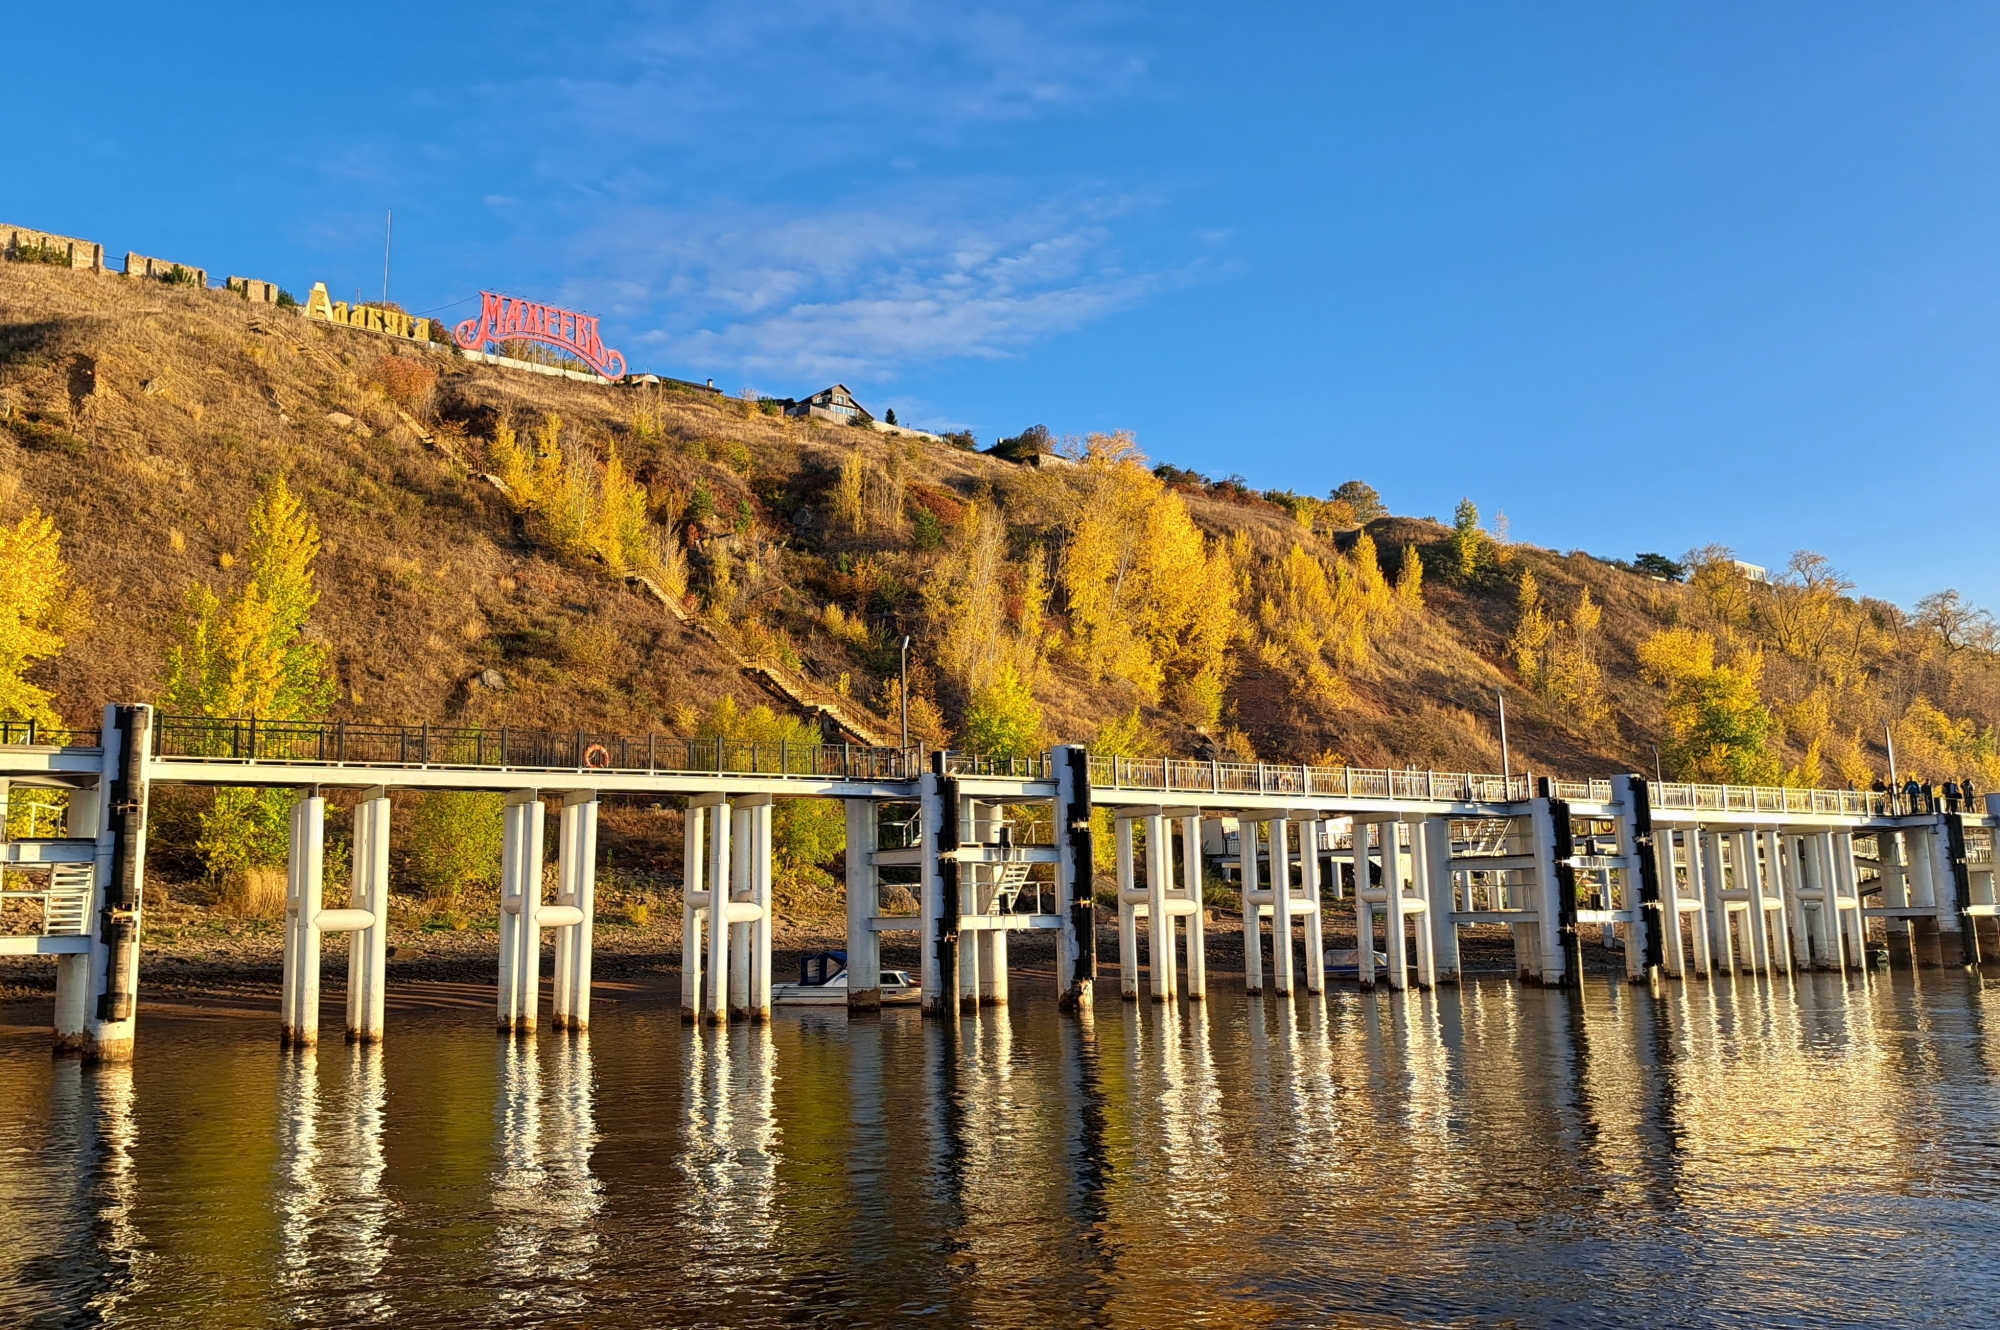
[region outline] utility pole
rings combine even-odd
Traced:
[[[1496,687],[1499,710],[1499,724],[1503,758],[1503,778],[1511,781],[1511,766],[1509,753],[1503,688]]]
[[[1889,803],[1892,811],[1898,808],[1898,802],[1901,796],[1899,787],[1897,765],[1893,740],[1893,732],[1890,723],[1885,721],[1884,725],[1888,759],[1890,768],[1889,793]]]
[[[385,306],[389,298],[390,259],[393,224],[393,209],[387,212],[385,223],[385,250],[382,300]]]
[[[899,694],[901,706],[901,740],[902,748],[906,754],[909,748],[909,708],[907,671],[909,647],[912,639],[906,634],[902,639],[900,651],[901,657],[899,677]]]

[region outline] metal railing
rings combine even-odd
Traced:
[[[921,768],[920,751],[850,745],[770,743],[611,734],[587,730],[557,731],[486,727],[399,726],[162,716],[152,726],[154,758],[268,764],[479,769],[487,768],[711,775],[739,774],[811,779],[905,781]]]
[[[1334,768],[1297,764],[1243,763],[1162,758],[1137,759],[1093,756],[1089,759],[1092,789],[1225,794],[1288,795],[1453,802],[1505,803],[1523,801],[1533,796],[1529,778],[1472,773],[1416,770]]]
[[[951,751],[945,754],[946,774],[959,777],[977,777],[1034,781],[1053,780],[1052,756],[1047,752],[1025,757],[999,757],[980,754]]]
[[[79,729],[41,726],[37,721],[0,720],[0,746],[85,747],[98,747],[101,742],[101,732],[96,729]]]
[[[1551,780],[1551,789],[1554,797],[1573,803],[1609,803],[1612,799],[1612,787],[1610,781],[1593,779],[1583,781]]]
[[[1675,783],[1653,786],[1651,804],[1657,809],[1823,814],[1856,817],[1884,816],[1890,813],[1888,796],[1865,791]]]
[[[0,875],[0,901],[35,901],[42,906],[41,936],[73,936],[85,933],[94,869],[92,864],[53,864],[45,874],[24,872],[17,868]],[[42,884],[31,888],[22,885],[42,877]]]

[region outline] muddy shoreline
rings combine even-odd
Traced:
[[[282,935],[275,920],[232,918],[204,908],[174,902],[149,915],[140,968],[141,1001],[149,994],[275,996],[282,972]],[[392,920],[388,979],[392,993],[400,985],[494,985],[499,934],[490,919],[453,929],[415,918]],[[638,920],[612,913],[599,917],[594,932],[593,980],[628,990],[677,989],[682,954],[679,909],[643,912]],[[804,955],[845,947],[845,916],[780,917],[773,939],[774,976],[782,981],[795,974]],[[1212,983],[1240,985],[1244,970],[1241,916],[1214,911],[1205,928],[1205,957]],[[1504,927],[1476,926],[1461,930],[1461,962],[1467,975],[1505,975],[1513,972],[1511,941]],[[54,968],[45,957],[0,958],[0,1001],[32,1001],[53,995]],[[1055,936],[1019,932],[1010,938],[1010,968],[1030,974],[1052,974],[1055,966]],[[919,959],[914,931],[883,934],[883,965],[916,972]],[[1115,915],[1100,909],[1097,942],[1100,972],[1115,981],[1118,966]],[[348,952],[344,943],[331,938],[324,947],[322,977],[330,993],[344,988]],[[1326,941],[1328,947],[1353,947],[1353,920],[1329,913]],[[1622,969],[1622,958],[1593,945],[1585,949],[1591,972]],[[544,946],[543,976],[553,973],[553,947]]]

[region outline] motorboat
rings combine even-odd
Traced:
[[[799,980],[795,983],[773,983],[772,1002],[782,1005],[846,1005],[849,982],[845,951],[835,950],[806,955],[801,958]],[[905,970],[882,969],[878,974],[882,1005],[913,1005],[921,1002],[920,986]]]
[[[1359,949],[1328,948],[1324,954],[1324,971],[1329,977],[1359,978]],[[1373,954],[1377,973],[1387,972],[1388,958],[1385,952],[1377,951]]]

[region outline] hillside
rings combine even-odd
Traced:
[[[2000,691],[1989,624],[1948,601],[1920,619],[1822,580],[1764,587],[1713,558],[1687,583],[1664,581],[1581,553],[1557,554],[1400,516],[1352,523],[1344,506],[1264,497],[1174,471],[1166,488],[1133,466],[1027,467],[942,444],[781,417],[751,404],[669,387],[601,386],[520,372],[188,288],[9,262],[0,266],[0,517],[51,513],[90,616],[35,673],[71,721],[89,724],[104,700],[153,698],[191,585],[239,580],[247,511],[274,474],[303,495],[325,534],[312,627],[339,678],[335,717],[687,733],[722,695],[796,710],[799,699],[836,708],[856,734],[895,735],[896,642],[912,635],[919,733],[933,744],[959,735],[981,689],[1018,676],[1042,711],[1044,739],[1089,740],[1138,706],[1150,745],[1163,751],[1498,770],[1494,688],[1507,688],[1513,766],[1578,775],[1653,768],[1655,743],[1680,754],[1690,740],[1670,734],[1670,684],[1641,677],[1640,645],[1674,626],[1706,632],[1771,714],[1770,752],[1792,777],[1844,784],[1884,771],[1883,723],[1899,724],[1899,758],[1935,777],[1991,770]],[[503,426],[527,442],[556,413],[549,453],[600,464],[612,448],[640,486],[673,606],[589,556],[563,553],[548,509],[523,511],[500,486]],[[1079,589],[1077,567],[1102,555],[1106,596],[1155,596],[1152,639],[1125,643]],[[1551,633],[1522,648],[1522,573],[1532,572]],[[1150,544],[1127,549],[1100,518],[1121,503]],[[1174,534],[1170,495],[1208,539],[1209,560]],[[1204,582],[1200,596],[1176,586],[1169,555]],[[1423,558],[1421,589],[1408,584],[1407,550]]]

